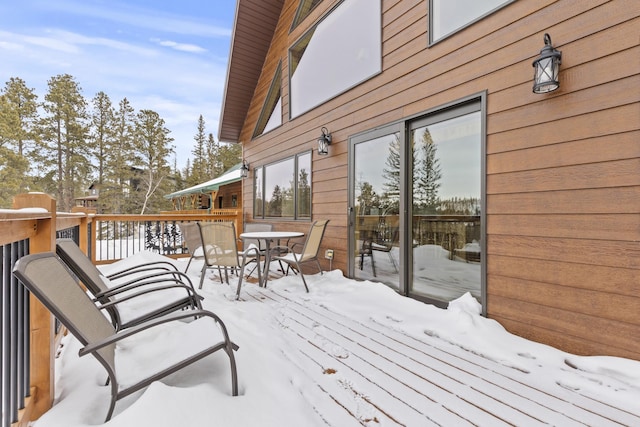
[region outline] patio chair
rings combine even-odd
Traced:
[[[229,357],[231,372],[231,386],[234,397],[238,394],[236,362],[233,351],[239,349],[229,338],[225,325],[217,315],[209,311],[203,310],[188,312],[179,312],[160,318],[151,319],[134,327],[118,332],[77,283],[70,271],[54,253],[48,252],[24,256],[15,264],[14,274],[29,290],[80,342],[84,347],[79,351],[80,357],[91,353],[107,372],[107,382],[111,387],[111,401],[105,421],[111,418],[117,401],[219,350],[223,350]],[[173,348],[167,348],[157,360],[158,365],[150,366],[144,365],[151,374],[146,375],[138,370],[126,374],[134,374],[136,378],[124,378],[117,368],[122,363],[128,362],[123,357],[135,356],[135,349],[116,355],[116,344],[123,339],[170,322],[182,321],[195,315],[199,316],[194,322],[208,321],[204,318],[212,318],[217,326],[211,329],[212,333],[198,339],[198,344],[190,342]],[[197,347],[198,350],[187,355],[178,356],[172,350]]]
[[[291,247],[287,246],[276,246],[272,248],[272,252],[276,254],[271,256],[270,261],[281,261],[286,263],[292,268],[300,274],[304,285],[307,292],[310,292],[300,265],[304,263],[313,262],[317,264],[318,269],[321,274],[323,273],[318,258],[319,251],[321,242],[329,220],[318,220],[311,224],[307,237],[300,252],[295,252],[295,247],[299,244],[295,244]],[[264,282],[264,286],[266,286],[269,277],[265,277]]]
[[[94,298],[94,302],[100,303],[110,316],[114,327],[118,330],[128,328],[144,321],[183,309],[202,309],[201,300],[189,278],[169,262],[160,261],[142,264],[104,276],[93,263],[71,239],[57,239],[56,244],[56,251],[59,257],[84,285]],[[126,307],[128,302],[132,314],[122,315],[122,308]],[[148,298],[152,296],[162,296],[162,298]],[[130,304],[136,302],[135,307]],[[114,302],[122,303],[120,306]]]
[[[398,241],[399,237],[399,228],[394,228],[391,234],[391,239],[383,239],[379,238],[379,233],[371,231],[363,233],[362,245],[360,251],[360,270],[363,270],[364,259],[365,255],[370,257],[373,276],[377,277],[374,255],[373,257],[374,252],[383,252],[387,253],[390,261],[396,273],[398,272],[398,265],[391,252],[394,246],[394,243]]]
[[[246,223],[244,227],[244,232],[269,232],[273,230],[273,225],[269,223]],[[243,250],[246,250],[252,247],[257,247],[261,256],[264,257],[266,245],[263,239],[243,239]],[[255,262],[256,264],[248,274],[247,272],[247,276],[251,275],[259,265],[259,259],[253,258],[248,261],[248,263]],[[280,264],[282,271],[284,271],[284,267]]]
[[[195,258],[203,258],[202,249],[202,244],[200,234],[198,228],[197,223],[193,222],[180,222],[178,225],[183,237],[190,255],[187,265],[185,269],[185,273],[187,272],[192,260]]]
[[[202,288],[206,270],[210,268],[224,268],[226,281],[228,282],[227,267],[239,271],[238,276],[237,297],[239,298],[240,289],[241,287],[245,268],[248,258],[254,258],[259,261],[260,253],[257,247],[250,247],[242,251],[238,251],[237,240],[234,222],[198,222],[203,247],[204,263],[201,273],[199,289]],[[259,267],[258,270],[259,281],[261,281],[261,275]]]

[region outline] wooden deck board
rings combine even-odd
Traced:
[[[524,370],[495,361],[426,333],[421,337],[412,336],[394,327],[395,320],[373,314],[368,321],[357,321],[309,299],[269,289],[247,286],[245,298],[273,305],[275,317],[291,350],[299,354],[288,357],[315,387],[303,387],[306,399],[327,424],[333,426],[366,425],[402,426],[457,425],[499,426],[504,425],[546,425],[581,426],[585,425],[612,426],[640,425],[639,416],[557,384],[552,389]],[[323,410],[327,405],[339,405],[344,411]]]

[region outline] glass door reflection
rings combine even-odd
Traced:
[[[401,263],[399,256],[400,232],[399,228],[400,174],[400,133],[392,133],[355,143],[353,148],[354,168],[354,183],[352,187],[354,212],[353,236],[354,260],[354,277],[360,279],[373,280],[385,283],[395,289],[399,289],[399,270]]]
[[[411,212],[413,257],[410,295],[433,301],[448,302],[468,292],[481,302],[481,151],[481,116],[479,111],[462,115],[438,119],[430,118],[412,123],[410,133],[412,152],[412,189]]]

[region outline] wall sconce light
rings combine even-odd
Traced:
[[[550,92],[559,88],[559,66],[561,63],[561,52],[552,47],[551,38],[549,34],[545,32],[544,37],[545,46],[541,49],[539,57],[533,62],[534,72],[534,79],[533,92],[538,94]]]
[[[249,163],[243,160],[240,170],[241,177],[244,178],[248,177],[249,171],[250,170]]]
[[[318,154],[323,155],[327,155],[328,153],[328,147],[331,143],[332,142],[332,138],[327,128],[323,127],[321,128],[322,134],[318,139]]]

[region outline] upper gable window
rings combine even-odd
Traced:
[[[484,16],[488,15],[501,7],[516,0],[458,0],[454,1],[448,0],[430,0],[429,4],[430,18],[430,44],[468,25]]]
[[[289,56],[290,72],[290,118],[296,117],[360,83],[381,71],[381,2],[369,0],[344,0],[318,23],[304,35],[291,47]]]
[[[322,0],[301,0],[295,15],[294,20],[292,26],[292,30],[303,21],[313,10]]]
[[[281,125],[282,123],[282,111],[281,88],[281,66],[280,63],[274,76],[257,123],[253,136],[256,137],[273,129]]]

